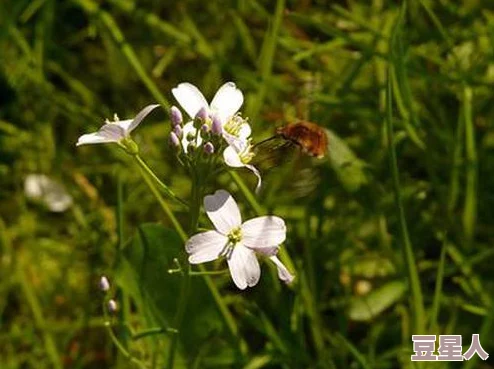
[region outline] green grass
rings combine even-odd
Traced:
[[[334,2],[256,1],[220,2],[132,0],[7,0],[0,3],[0,368],[168,368],[171,362],[174,368],[426,368],[410,362],[413,334],[462,334],[465,352],[474,333],[479,333],[483,348],[494,356],[492,261],[494,236],[494,93],[494,14],[487,1],[360,1]],[[242,113],[250,118],[256,142],[270,136],[278,125],[305,118],[329,130],[329,157],[318,161],[301,155],[263,172],[264,190],[256,197],[253,176],[244,170],[220,174],[206,192],[224,188],[233,193],[241,205],[244,219],[273,213],[286,219],[288,235],[280,256],[297,277],[292,287],[279,283],[275,269],[263,262],[260,285],[240,294],[226,273],[198,278],[197,271],[226,268],[223,262],[195,269],[187,279],[167,271],[176,267],[172,260],[183,257],[182,243],[196,223],[183,205],[170,199],[147,172],[114,145],[75,148],[78,136],[93,131],[116,112],[123,119],[131,117],[147,104],[160,103],[163,109],[152,114],[134,133],[142,159],[176,195],[190,204],[192,185],[167,145],[170,125],[167,109],[175,103],[170,89],[186,80],[198,86],[209,100],[220,85],[232,79],[246,95]],[[23,181],[30,173],[43,173],[63,184],[75,201],[67,212],[56,214],[24,196]],[[121,309],[108,328],[102,306],[106,298],[96,287],[101,273],[109,276]],[[475,359],[462,363],[434,362],[436,368],[491,368],[492,360]],[[181,283],[191,288],[186,309],[177,315]],[[197,213],[199,229],[211,228],[206,216]],[[179,335],[172,332],[174,325],[182,327]]]

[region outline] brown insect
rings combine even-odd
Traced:
[[[328,139],[325,129],[316,124],[308,121],[301,121],[294,123],[290,123],[276,130],[276,134],[284,139],[293,143],[300,147],[306,154],[319,158],[323,158],[326,154],[328,150]]]

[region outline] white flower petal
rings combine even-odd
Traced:
[[[288,270],[283,263],[279,260],[277,256],[272,256],[271,255],[270,260],[274,262],[277,267],[278,275],[279,279],[288,284],[292,282],[294,278],[294,277]]]
[[[244,165],[255,174],[258,180],[255,190],[255,193],[258,194],[261,188],[262,180],[260,172],[252,165],[248,164]]]
[[[134,130],[149,113],[159,106],[161,105],[157,104],[152,104],[143,108],[134,118],[129,126],[125,130],[127,134],[128,134]]]
[[[241,225],[241,215],[237,204],[231,195],[226,190],[218,190],[212,195],[208,195],[204,197],[204,207],[208,216],[218,231],[223,234],[226,235],[233,229]]]
[[[115,122],[111,122],[112,126],[119,126],[124,131],[126,136],[127,136],[129,132],[129,128],[131,125],[133,121],[132,119],[127,119],[129,120],[123,120]]]
[[[248,287],[255,286],[259,281],[261,272],[259,264],[254,252],[241,244],[237,244],[234,248],[231,255],[227,260],[229,267],[231,276],[236,286],[242,290]]]
[[[242,224],[242,236],[243,234],[242,242],[248,247],[253,249],[274,247],[284,242],[286,238],[286,228],[284,220],[276,216],[262,216],[249,220]]]
[[[202,263],[214,260],[218,258],[228,242],[228,238],[225,236],[215,231],[208,231],[206,232],[200,233],[193,236],[187,241],[185,247],[187,252],[190,254],[189,259],[189,263],[194,264]]]
[[[180,83],[177,87],[172,89],[172,93],[177,101],[181,106],[187,113],[191,119],[194,119],[199,110],[203,107],[209,110],[208,104],[205,98],[198,88],[191,84],[186,82],[187,83]]]
[[[231,167],[241,167],[245,166],[242,162],[237,152],[234,148],[233,146],[229,146],[224,150],[223,155],[223,157],[226,164]]]
[[[84,145],[86,144],[90,144],[107,143],[120,141],[121,137],[117,137],[103,136],[100,132],[96,132],[94,133],[86,134],[79,137],[78,142],[77,140],[76,146]]]
[[[221,120],[223,124],[230,118],[239,110],[243,103],[243,95],[241,91],[236,87],[235,83],[231,82],[227,82],[222,86],[218,89],[210,105],[212,110],[218,115]]]
[[[243,123],[240,127],[238,135],[238,138],[245,140],[250,137],[252,131],[250,125],[247,123]]]

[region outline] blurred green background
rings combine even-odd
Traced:
[[[124,304],[126,312],[115,319],[115,333],[131,353],[149,368],[164,368],[169,335],[156,335],[134,340],[118,323],[124,320],[137,330],[160,324],[133,296],[130,286],[142,284],[166,324],[166,312],[174,306],[179,277],[161,279],[173,265],[156,262],[148,280],[135,279],[122,267],[120,247],[140,243],[132,235],[151,233],[158,241],[169,223],[128,157],[114,145],[75,147],[78,136],[93,131],[116,112],[122,118],[132,118],[143,106],[155,102],[163,105],[138,128],[134,136],[146,161],[181,197],[188,198],[190,183],[167,146],[170,125],[167,110],[174,102],[170,90],[185,80],[199,87],[209,100],[223,82],[233,80],[245,95],[243,114],[249,118],[257,141],[270,136],[279,125],[305,118],[330,130],[329,157],[316,161],[296,154],[281,167],[263,170],[266,185],[258,200],[264,208],[286,220],[289,232],[285,246],[295,265],[296,282],[291,288],[281,284],[265,262],[260,285],[240,293],[228,277],[213,278],[236,321],[247,349],[240,353],[204,287],[193,291],[175,368],[493,368],[493,359],[419,365],[410,361],[413,334],[462,334],[464,351],[469,348],[472,333],[479,333],[483,348],[494,355],[493,303],[494,219],[494,9],[491,1],[413,0],[403,5],[397,1],[299,1],[3,0],[0,5],[0,368],[127,368],[140,367],[120,352],[110,339],[101,307],[104,297],[96,286],[101,274],[109,275],[116,298]],[[32,174],[44,174],[65,190],[63,211],[54,211],[46,201],[27,198],[24,181]],[[227,188],[242,205],[245,219],[256,216],[229,175],[223,174],[212,189]],[[253,188],[253,175],[240,171],[239,175]],[[187,215],[176,208],[178,218],[184,220]],[[202,227],[211,227],[204,217]]]

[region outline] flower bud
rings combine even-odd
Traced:
[[[175,106],[172,106],[170,112],[171,119],[173,127],[174,126],[178,126],[182,124],[183,120],[182,114],[180,110]]]
[[[179,147],[180,145],[180,141],[178,137],[174,131],[170,132],[169,139],[170,145],[172,145],[174,147]]]
[[[211,129],[213,133],[217,135],[221,135],[223,130],[222,125],[220,118],[216,115],[214,115],[212,121],[212,125]]]
[[[201,120],[201,122],[205,122],[208,117],[208,113],[205,107],[201,107],[201,108],[197,113],[195,117],[195,120]]]
[[[208,133],[209,131],[209,126],[207,124],[203,124],[201,127],[201,131],[204,133]]]
[[[99,287],[101,291],[106,292],[110,289],[110,284],[108,279],[106,276],[102,276],[100,279],[99,283]]]
[[[176,125],[173,130],[175,134],[178,138],[181,138],[183,133],[182,127],[180,125]]]
[[[204,146],[203,148],[205,153],[208,154],[213,154],[215,150],[213,144],[211,142],[207,142],[208,143],[204,144]]]
[[[107,304],[108,311],[113,314],[114,313],[118,310],[118,306],[116,301],[112,299],[110,299]]]
[[[190,142],[195,140],[196,136],[196,132],[195,131],[191,131],[189,132],[188,132],[186,136],[186,140]]]

